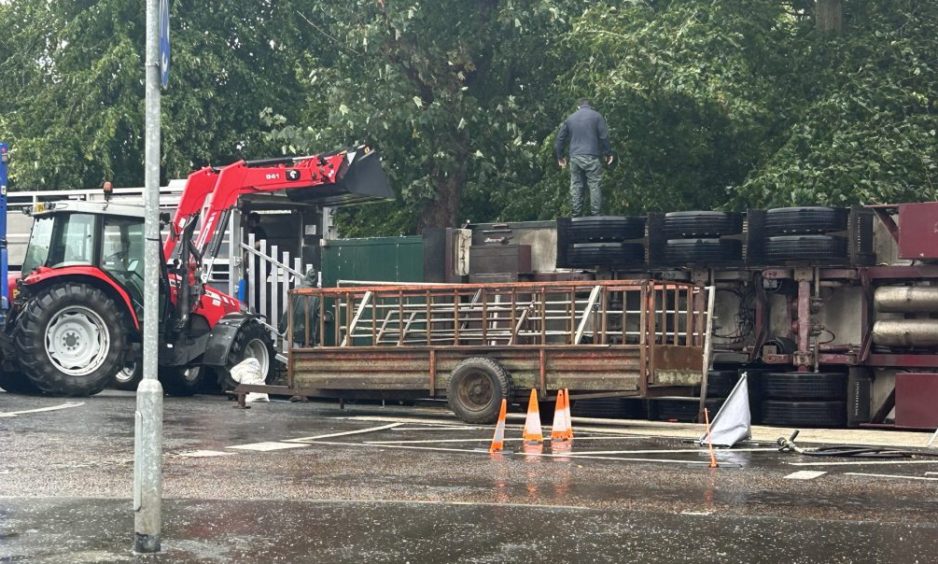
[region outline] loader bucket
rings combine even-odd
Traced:
[[[335,184],[320,186],[310,190],[286,191],[289,198],[299,201],[315,202],[324,206],[339,206],[391,199],[395,197],[388,178],[382,167],[378,154],[371,150],[361,147],[356,150],[350,150],[337,176],[338,180]]]

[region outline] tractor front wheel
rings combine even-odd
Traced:
[[[127,319],[122,310],[107,294],[95,287],[75,282],[65,282],[42,289],[25,306],[14,333],[14,342],[20,354],[18,361],[31,381],[43,392],[56,395],[73,396],[89,396],[100,392],[113,381],[114,374],[122,368],[127,341]]]

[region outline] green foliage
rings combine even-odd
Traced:
[[[0,5],[0,97],[5,103],[0,124],[0,138],[12,142],[15,155],[10,167],[13,186],[33,189],[96,186],[109,179],[117,186],[142,185],[144,4],[122,0],[17,0]],[[262,122],[258,116],[264,107],[273,107],[290,116],[306,96],[295,77],[296,53],[287,52],[287,46],[298,44],[290,2],[263,3],[172,1],[172,37],[173,59],[170,87],[162,96],[164,178],[180,177],[207,163],[227,163],[260,144]]]

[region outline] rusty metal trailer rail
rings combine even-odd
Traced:
[[[451,372],[468,358],[485,357],[497,362],[509,373],[514,396],[536,387],[544,397],[560,387],[587,393],[617,392],[642,396],[670,394],[700,385],[706,326],[706,290],[692,284],[641,280],[439,285],[405,285],[293,290],[288,315],[288,387],[293,390],[317,390],[322,396],[381,390],[386,398],[398,393],[413,392],[432,397],[446,394]]]

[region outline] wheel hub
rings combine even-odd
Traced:
[[[110,348],[110,332],[100,315],[90,309],[82,306],[70,306],[58,311],[52,318],[47,326],[45,340],[47,356],[56,369],[70,376],[84,376],[92,373],[101,367],[105,361]]]

